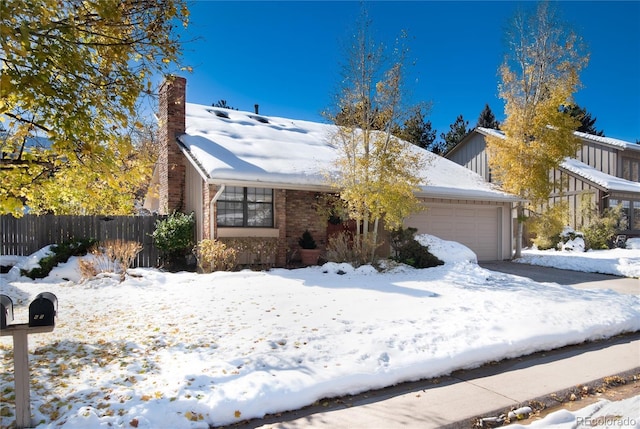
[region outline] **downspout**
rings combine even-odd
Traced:
[[[226,188],[225,184],[221,184],[219,189],[210,201],[209,205],[210,229],[210,238],[215,239],[214,235],[215,233],[214,223],[215,219],[214,214],[214,206],[217,201]]]

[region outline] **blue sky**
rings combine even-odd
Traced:
[[[341,68],[347,58],[343,46],[354,33],[355,23],[360,14],[361,3],[345,1],[260,1],[196,1],[190,4],[191,22],[184,39],[195,39],[185,45],[184,63],[193,67],[193,73],[183,73],[187,80],[187,98],[189,102],[209,105],[224,98],[229,105],[242,110],[253,110],[254,104],[260,104],[260,114],[324,122],[320,112],[330,107],[339,86]],[[410,59],[416,62],[408,67],[407,87],[411,102],[432,102],[429,118],[440,137],[461,113],[472,127],[487,102],[499,120],[503,119],[504,104],[497,94],[497,70],[505,54],[504,33],[518,7],[535,8],[536,2],[488,1],[374,1],[366,3],[376,40],[390,46],[403,29],[409,34]],[[603,130],[607,136],[635,142],[640,136],[640,1],[564,1],[555,3],[562,17],[586,42],[591,55],[589,65],[581,74],[583,88],[575,94],[576,102],[597,118],[596,127]]]

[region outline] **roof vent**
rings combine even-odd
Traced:
[[[219,110],[212,109],[208,109],[207,111],[217,116],[218,117],[229,119],[229,116],[227,112]]]
[[[269,123],[269,120],[266,118],[262,116],[254,115],[249,115],[249,117],[259,122],[267,124]]]

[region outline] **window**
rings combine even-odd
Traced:
[[[640,160],[627,158],[622,158],[622,178],[631,181],[636,182],[640,182]]]
[[[217,225],[221,227],[273,227],[273,189],[239,187],[227,186],[218,200],[217,205]]]

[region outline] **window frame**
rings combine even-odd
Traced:
[[[220,228],[274,228],[274,208],[275,198],[273,188],[244,187],[240,186],[227,186],[216,202],[216,225]],[[230,214],[236,214],[231,219],[237,219],[240,210],[236,209],[223,207],[222,206],[227,205],[241,206],[241,225],[234,222],[227,223],[223,221]],[[265,223],[255,223],[251,221],[259,218],[259,213],[270,213]],[[239,197],[240,193],[241,189],[241,197]]]

